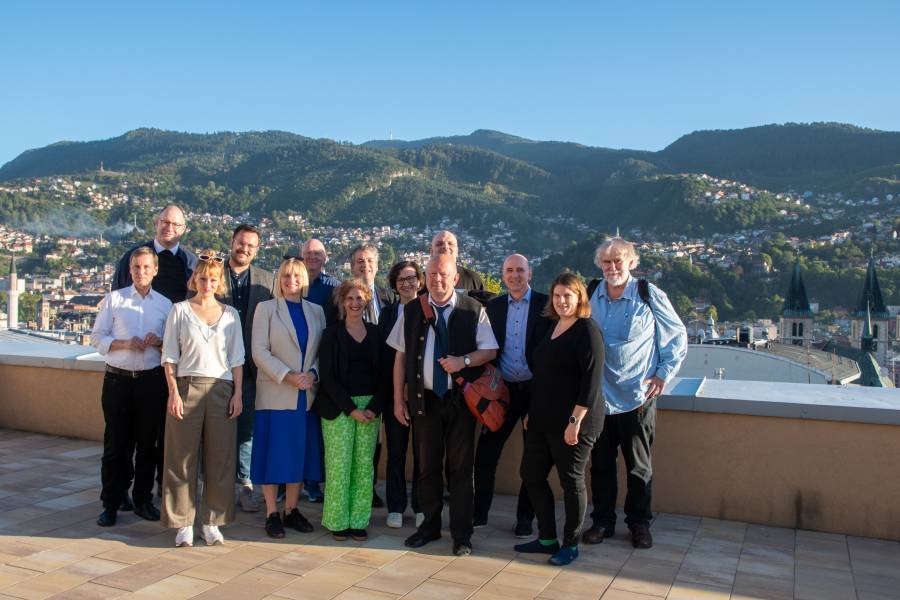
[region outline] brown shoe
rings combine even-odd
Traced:
[[[637,549],[648,549],[652,547],[653,543],[652,537],[649,528],[648,524],[637,524],[631,527],[631,538],[633,547]]]
[[[598,544],[603,542],[604,538],[614,537],[615,533],[614,528],[606,528],[594,523],[591,528],[590,528],[583,533],[582,538],[583,543],[588,544]]]

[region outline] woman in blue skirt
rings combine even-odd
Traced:
[[[257,391],[251,466],[251,479],[255,485],[262,485],[267,514],[265,529],[270,538],[284,538],[286,526],[301,532],[310,532],[314,528],[296,507],[302,480],[322,481],[321,432],[318,415],[310,411],[314,399],[317,376],[318,347],[325,327],[325,319],[322,307],[303,299],[308,286],[308,273],[302,261],[296,258],[286,258],[281,264],[277,274],[274,299],[259,303],[253,321],[252,350],[257,367]],[[285,484],[284,517],[278,511],[276,497],[278,484]]]

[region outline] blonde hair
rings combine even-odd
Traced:
[[[332,299],[337,307],[340,319],[346,318],[345,310],[343,306],[343,302],[352,290],[357,289],[361,292],[363,298],[367,304],[373,301],[373,297],[371,289],[367,286],[363,280],[359,278],[353,278],[343,282],[334,290]]]
[[[590,302],[586,288],[580,276],[569,272],[558,275],[550,287],[550,297],[542,315],[553,320],[558,320],[560,317],[553,304],[553,296],[555,287],[562,286],[572,290],[578,296],[578,303],[575,313],[576,318],[589,318],[591,314]]]
[[[198,292],[196,282],[199,276],[209,276],[213,275],[218,277],[218,284],[214,294],[220,295],[224,294],[226,290],[224,276],[224,258],[221,262],[212,259],[206,260],[198,260],[188,284],[188,291]],[[221,255],[213,249],[207,249],[198,253],[198,256],[202,255],[215,257]]]
[[[309,283],[308,273],[304,263],[301,259],[290,257],[283,260],[276,274],[276,284],[274,287],[274,294],[276,298],[285,298],[281,288],[281,279],[283,275],[289,272],[295,272],[300,275],[301,285],[301,297],[305,297],[308,291]]]

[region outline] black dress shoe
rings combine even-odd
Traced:
[[[598,544],[603,542],[604,538],[614,537],[615,533],[614,528],[606,528],[595,523],[592,527],[585,531],[582,536],[582,541],[586,544]]]
[[[525,539],[530,538],[533,534],[533,527],[531,522],[522,521],[518,521],[514,529],[514,537],[521,539]]]
[[[301,533],[309,533],[313,531],[313,525],[300,512],[295,506],[290,513],[285,513],[284,518],[284,526],[292,528]]]
[[[404,543],[406,547],[413,548],[419,548],[432,541],[438,540],[441,536],[440,533],[426,533],[421,531],[417,531],[407,538]]]
[[[468,556],[472,554],[472,546],[470,541],[466,540],[464,541],[454,541],[453,546],[453,554],[459,557]]]
[[[652,547],[653,542],[648,525],[646,524],[635,524],[631,529],[632,546],[637,549],[648,549]]]
[[[134,505],[131,499],[127,493],[123,497],[120,503],[118,510],[125,512],[129,512],[134,510]]]
[[[350,535],[350,530],[348,529],[337,531],[333,531],[332,534],[333,538],[337,541],[346,541]]]
[[[285,537],[285,531],[279,512],[273,512],[266,518],[265,525],[265,530],[268,536],[275,539],[280,539]]]
[[[152,503],[147,502],[142,504],[141,504],[134,508],[134,513],[141,518],[150,521],[160,521],[160,511],[154,507]]]
[[[372,507],[375,508],[380,508],[384,507],[384,502],[373,488]]]
[[[113,509],[105,509],[100,515],[97,520],[97,525],[103,527],[109,527],[115,525],[117,521],[117,511]]]
[[[352,538],[356,541],[368,541],[368,536],[366,529],[350,529],[350,534]]]

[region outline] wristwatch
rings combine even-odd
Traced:
[[[568,422],[571,424],[578,424],[580,420],[579,418],[573,415],[570,415]]]
[[[471,360],[469,356],[468,355],[464,355],[463,360],[464,360],[464,364],[467,368],[468,367],[471,365]]]

